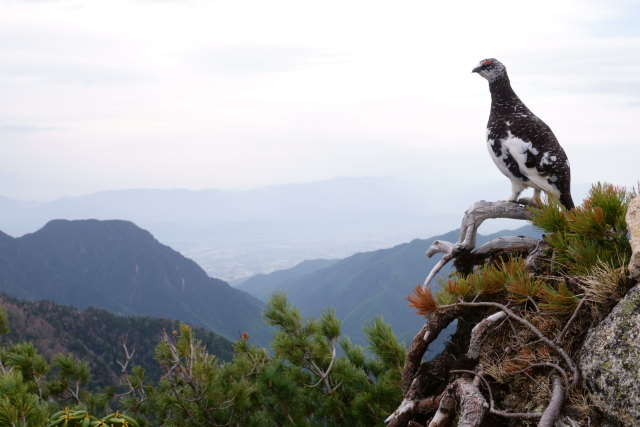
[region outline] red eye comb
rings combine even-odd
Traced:
[[[482,65],[484,66],[491,65],[492,63],[492,61],[490,60],[487,60],[483,61]]]

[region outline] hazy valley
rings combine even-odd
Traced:
[[[306,261],[291,268],[255,276],[233,287],[221,280],[210,277],[196,263],[158,241],[147,231],[128,221],[116,220],[52,220],[40,229],[16,239],[0,233],[0,292],[28,301],[48,300],[80,309],[96,307],[124,316],[151,316],[177,320],[205,328],[232,340],[247,332],[258,345],[269,342],[271,333],[262,318],[263,305],[274,292],[283,292],[304,316],[318,316],[328,308],[334,309],[343,326],[343,332],[359,344],[364,344],[363,327],[381,315],[402,341],[408,342],[424,320],[407,307],[406,297],[432,267],[438,258],[428,259],[424,256],[425,248],[435,239],[456,241],[458,230],[426,239],[417,239],[385,249],[357,253],[341,259]],[[528,225],[514,232],[525,235],[536,235],[540,232]],[[505,232],[479,237],[478,244]]]
[[[387,248],[418,238],[426,238],[458,227],[462,214],[471,202],[479,198],[493,200],[505,197],[508,187],[501,179],[498,184],[480,183],[454,187],[465,189],[453,191],[451,186],[437,186],[432,183],[391,178],[338,178],[326,181],[266,187],[243,191],[133,190],[108,191],[77,197],[63,198],[48,202],[31,202],[0,198],[0,230],[15,237],[35,231],[52,219],[121,219],[131,221],[150,232],[159,240],[197,262],[209,275],[234,283],[258,274],[289,268],[305,260],[343,258],[358,252]],[[521,226],[516,222],[501,220],[483,224],[482,232],[487,233]],[[579,197],[585,191],[578,185],[575,194]]]

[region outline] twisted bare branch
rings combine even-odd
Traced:
[[[329,375],[333,367],[337,355],[336,348],[336,341],[335,339],[331,341],[332,343],[332,357],[328,367],[325,371],[320,368],[310,356],[309,357],[305,356],[310,365],[312,369],[320,378],[314,385],[305,385],[312,388],[317,386],[324,382],[327,389],[327,393],[331,394],[340,384],[334,387],[332,387]]]
[[[475,326],[472,331],[467,354],[468,357],[473,360],[477,360],[480,355],[480,349],[484,338],[490,327],[497,322],[505,318],[506,314],[502,311],[498,311],[484,319]]]
[[[402,389],[403,393],[407,393],[412,382],[415,374],[430,343],[436,339],[442,330],[446,328],[458,315],[458,310],[445,310],[431,314],[429,318],[423,327],[414,338],[410,346],[406,356],[402,374]]]
[[[447,386],[439,405],[438,409],[431,421],[428,427],[444,427],[450,425],[455,417],[456,413],[456,406],[460,407],[458,423],[457,427],[477,427],[481,424],[485,414],[487,405],[486,400],[474,382],[464,378],[460,378]]]
[[[452,243],[438,240],[434,241],[426,252],[426,256],[431,257],[437,253],[445,254],[433,268],[423,283],[423,288],[425,292],[429,284],[441,269],[450,261],[463,252],[470,252],[475,248],[478,228],[485,220],[493,218],[504,218],[528,220],[528,213],[525,206],[512,202],[505,201],[489,202],[483,200],[474,203],[465,213],[461,226],[459,238],[456,243]],[[518,248],[532,249],[541,241],[525,237],[501,237],[491,241],[472,252],[478,256],[487,255],[495,251]]]
[[[569,389],[577,385],[579,378],[579,371],[575,363],[563,348],[553,341],[545,336],[541,331],[530,322],[522,317],[516,314],[507,307],[502,304],[494,302],[459,302],[448,306],[441,306],[441,308],[454,307],[494,307],[499,309],[505,313],[510,318],[528,328],[538,339],[546,344],[560,355],[569,368],[572,374],[572,378],[568,385]]]
[[[553,427],[560,413],[565,397],[565,389],[560,376],[554,375],[552,378],[553,390],[551,399],[549,404],[545,410],[538,424],[538,427]]]

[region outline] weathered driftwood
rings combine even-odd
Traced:
[[[507,201],[489,202],[482,200],[472,204],[463,217],[458,241],[454,243],[438,240],[434,241],[426,252],[427,257],[431,257],[437,253],[445,254],[433,268],[423,284],[425,292],[430,282],[447,263],[464,252],[471,252],[478,255],[488,255],[496,250],[533,249],[541,240],[518,236],[510,237],[500,237],[489,242],[474,251],[477,237],[477,230],[486,219],[499,218],[517,219],[528,220],[528,215],[526,206],[516,203]]]
[[[460,236],[458,241],[461,247],[468,249],[474,248],[476,243],[477,231],[481,224],[487,219],[500,218],[504,218],[525,220],[529,219],[526,206],[516,203],[508,201],[502,201],[490,202],[482,200],[473,203],[466,212],[461,225]]]

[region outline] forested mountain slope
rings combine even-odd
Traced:
[[[247,332],[260,342],[265,342],[269,334],[261,319],[262,302],[220,280],[209,277],[195,262],[159,242],[148,232],[127,221],[113,220],[53,220],[37,231],[15,239],[5,234],[0,235],[0,292],[31,301],[46,299],[82,309],[92,306],[105,309],[117,314],[154,316],[179,320],[214,331],[233,339],[243,332]]]
[[[170,333],[179,330],[179,322],[174,320],[145,317],[129,317],[117,316],[104,310],[92,308],[82,311],[66,306],[62,306],[49,301],[27,302],[0,294],[0,305],[8,313],[10,332],[2,341],[15,343],[29,341],[50,361],[56,354],[71,354],[78,359],[88,362],[92,377],[91,384],[95,386],[117,385],[122,371],[116,361],[125,361],[125,354],[121,344],[125,336],[128,350],[136,350],[131,363],[143,366],[149,378],[160,379],[160,367],[155,360],[155,348],[160,340],[162,329]],[[210,353],[224,360],[230,360],[233,353],[231,342],[219,335],[201,328],[193,328],[195,335],[207,348]]]
[[[343,320],[343,331],[359,343],[365,342],[362,326],[372,321],[375,316],[382,315],[402,340],[409,341],[425,320],[407,308],[406,297],[416,285],[423,282],[427,274],[439,258],[426,258],[424,253],[433,240],[457,241],[459,231],[455,230],[445,234],[426,239],[418,239],[390,248],[356,254],[333,263],[328,266],[300,275],[285,274],[288,270],[265,276],[258,276],[241,284],[241,288],[252,294],[267,299],[270,294],[265,293],[264,289],[284,292],[291,303],[299,307],[304,315],[317,315],[326,307],[336,308],[337,317]],[[478,236],[478,245],[501,235],[516,235],[539,236],[540,231],[529,225],[516,230],[505,231],[485,236]]]

